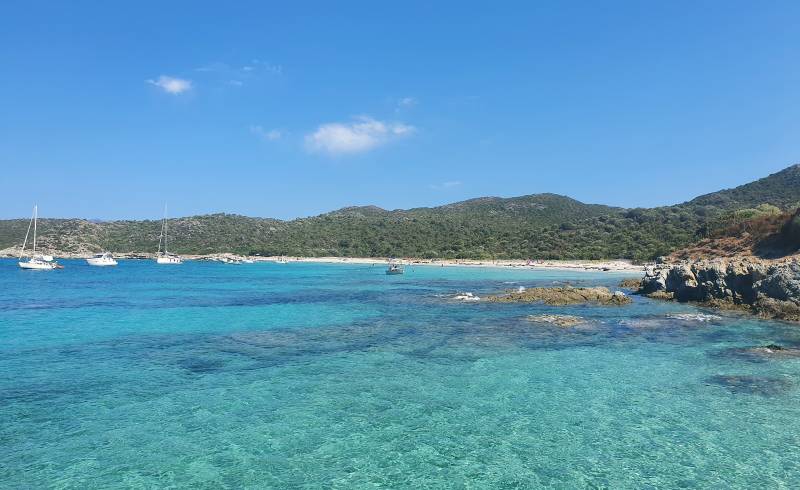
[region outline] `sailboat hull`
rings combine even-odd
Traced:
[[[18,264],[20,268],[28,270],[52,270],[56,268],[55,264],[50,262],[36,261],[20,261]]]
[[[182,259],[178,257],[170,256],[162,256],[156,258],[157,264],[166,265],[177,265],[182,263]]]
[[[90,258],[86,260],[89,266],[98,266],[100,267],[105,266],[115,266],[118,264],[116,260],[112,259],[100,258]]]

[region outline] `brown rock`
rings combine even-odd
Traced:
[[[608,288],[602,287],[583,288],[567,287],[556,287],[552,288],[532,288],[522,291],[515,291],[500,295],[490,296],[486,298],[488,302],[529,303],[539,302],[553,306],[589,303],[603,305],[622,305],[630,303],[631,299],[620,291],[611,292]]]

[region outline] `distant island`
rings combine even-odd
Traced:
[[[684,203],[663,207],[630,209],[585,203],[557,194],[539,194],[510,198],[483,197],[437,207],[390,211],[372,206],[345,208],[317,216],[287,221],[226,214],[217,214],[170,219],[171,250],[183,254],[232,253],[246,255],[316,257],[414,257],[426,259],[465,259],[488,260],[516,259],[573,260],[625,259],[642,262],[668,255],[704,239],[710,239],[740,222],[763,216],[780,215],[800,208],[800,165],[793,166],[751,183],[701,196]],[[84,219],[39,219],[40,247],[53,253],[86,254],[107,249],[115,253],[151,253],[157,247],[160,228],[160,220],[98,222]],[[14,256],[25,234],[29,219],[0,220],[0,253]]]

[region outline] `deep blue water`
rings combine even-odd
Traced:
[[[357,265],[279,264],[230,265],[193,262],[171,268],[146,261],[122,261],[117,269],[91,268],[78,261],[67,261],[61,271],[20,271],[13,260],[0,260],[0,487],[9,488],[264,488],[538,488],[797,488],[800,484],[800,360],[744,357],[736,349],[773,343],[800,345],[800,327],[638,298],[628,307],[560,307],[456,302],[450,299],[458,290],[481,294],[522,286],[563,284],[615,286],[620,274],[465,268],[413,267],[403,276],[386,276],[382,266]],[[530,323],[527,314],[564,313],[587,317],[588,325],[567,329]],[[704,320],[697,313],[721,315]]]

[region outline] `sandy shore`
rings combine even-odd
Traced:
[[[506,260],[426,259],[402,258],[397,260],[406,265],[418,265],[444,267],[487,267],[556,270],[600,271],[613,272],[629,272],[633,274],[639,274],[644,272],[644,266],[636,265],[624,260],[602,260],[598,261],[566,260]],[[241,259],[245,258],[258,262],[276,262],[280,261],[291,262],[320,263],[365,264],[387,264],[390,260],[386,258],[332,257],[305,257],[277,256],[269,257],[255,256],[245,257],[228,253],[196,255],[187,254],[181,256],[188,260],[219,260],[223,258]],[[154,253],[115,253],[114,256],[119,259],[154,259]],[[87,259],[92,254],[72,253],[45,252],[58,258],[67,259]],[[0,251],[0,257],[17,258],[18,249],[11,248]]]
[[[443,259],[432,260],[422,259],[396,259],[404,264],[411,265],[420,265],[444,267],[488,267],[537,269],[572,270],[590,270],[597,271],[643,273],[645,267],[621,260],[591,261],[533,261],[529,262],[525,260],[485,260]],[[283,257],[288,262],[329,263],[376,264],[387,264],[390,259],[380,258],[305,257]],[[279,261],[282,257],[250,257],[258,261]]]

